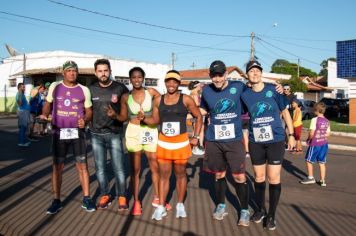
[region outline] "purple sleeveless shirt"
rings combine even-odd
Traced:
[[[327,131],[329,127],[329,120],[324,117],[315,117],[316,121],[316,125],[314,133],[314,135],[311,141],[310,146],[321,146],[328,143],[327,140]]]

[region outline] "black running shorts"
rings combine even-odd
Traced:
[[[214,173],[218,173],[226,171],[228,166],[233,174],[241,174],[245,173],[246,166],[245,157],[245,150],[243,145],[241,141],[223,142],[214,142],[206,141],[205,146],[206,150],[205,151],[205,167],[204,165],[206,171]]]
[[[255,165],[262,165],[268,163],[266,164],[273,165],[281,165],[283,161],[285,152],[285,143],[284,141],[280,141],[280,142],[264,144],[260,143],[255,143],[249,142],[249,151],[251,158],[252,164]]]
[[[53,135],[53,161],[56,165],[57,164],[63,163],[68,153],[70,145],[71,147],[72,145],[73,155],[77,163],[85,163],[87,162],[86,147],[86,140],[85,131],[80,129],[79,130],[78,134],[79,138],[75,139],[61,140],[60,137],[59,133],[55,132]]]

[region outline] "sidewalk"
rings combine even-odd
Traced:
[[[343,150],[348,151],[356,151],[356,134],[343,133],[339,132],[332,132],[330,137],[328,138],[329,144],[329,149]],[[303,146],[307,146],[306,142],[304,141],[303,140],[306,140],[308,134],[307,129],[303,129],[302,133],[302,144]]]

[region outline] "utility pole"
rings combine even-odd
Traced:
[[[251,34],[251,48],[250,57],[250,61],[254,61],[255,57],[255,53],[254,40],[255,35],[253,31]]]
[[[25,82],[25,78],[26,64],[26,55],[24,52],[23,57],[23,76],[22,74],[23,78],[23,84]]]
[[[297,72],[297,77],[299,80],[300,74],[300,59],[298,58]]]
[[[193,62],[191,66],[193,70],[194,70],[194,69],[196,66],[194,62]]]
[[[175,54],[173,51],[171,55],[172,65],[172,69],[174,69],[175,65],[176,57],[175,59]]]

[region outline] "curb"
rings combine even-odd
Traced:
[[[329,149],[339,150],[350,151],[356,151],[356,147],[345,146],[343,145],[328,144]],[[309,146],[306,144],[307,143],[303,141],[302,144],[304,146]]]

